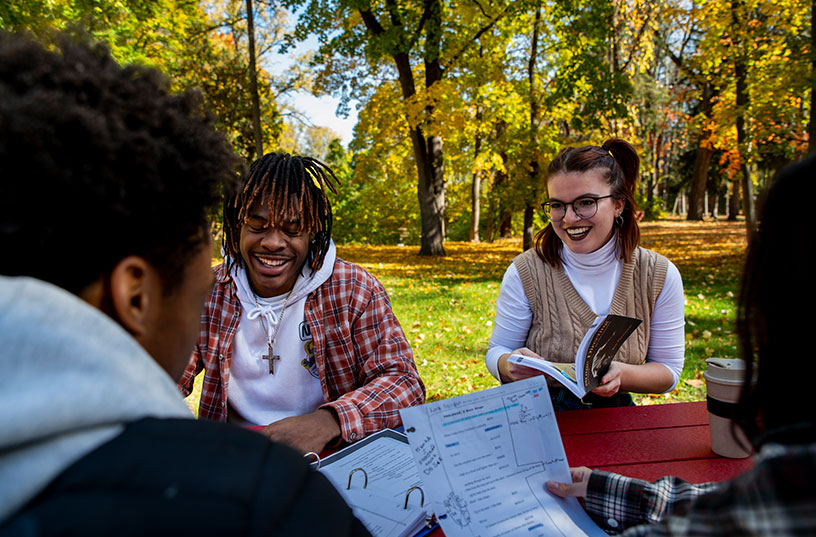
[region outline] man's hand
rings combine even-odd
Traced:
[[[536,369],[507,362],[511,354],[517,354],[539,358],[541,357],[529,349],[525,347],[514,350],[509,354],[503,354],[498,361],[498,370],[503,383],[513,382],[535,376],[543,375],[545,373]]]
[[[570,468],[571,477],[574,483],[561,483],[553,481],[546,481],[546,489],[557,496],[565,498],[570,497],[576,497],[583,500],[586,496],[588,482],[592,469],[585,467]]]
[[[266,426],[261,432],[272,440],[287,444],[299,452],[304,454],[310,452],[320,453],[328,443],[340,436],[341,432],[339,421],[334,411],[324,408],[308,414],[286,418]]]

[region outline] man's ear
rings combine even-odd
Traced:
[[[113,311],[111,312],[116,320],[138,340],[149,331],[150,317],[156,313],[150,308],[155,308],[158,303],[162,288],[158,273],[145,259],[137,256],[129,256],[119,261],[110,274],[108,282],[108,305]]]

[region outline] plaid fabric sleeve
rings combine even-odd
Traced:
[[[316,351],[322,353],[324,357],[328,406],[336,411],[340,420],[342,438],[347,442],[353,442],[381,429],[400,426],[399,409],[423,403],[425,398],[425,389],[415,366],[412,351],[399,322],[393,313],[388,295],[379,281],[360,267],[338,260],[332,280],[321,289],[320,320],[313,328],[313,335],[322,339]]]
[[[178,382],[178,386],[184,397],[189,396],[192,391],[195,378],[203,369],[203,363],[201,358],[199,346],[197,344],[188,365],[181,378]]]
[[[198,342],[192,353],[191,360],[178,385],[184,396],[190,393],[196,376],[204,370],[198,413],[199,418],[215,421],[227,421],[227,400],[222,378],[229,378],[230,356],[229,349],[240,320],[240,311],[239,302],[232,290],[232,285],[225,263],[214,267],[216,282],[202,312]]]
[[[669,515],[685,513],[693,500],[705,493],[717,489],[720,483],[691,484],[675,477],[664,477],[653,483],[612,473],[597,470],[592,472],[588,484],[585,506],[591,517],[604,529],[618,532],[632,526],[658,522]]]

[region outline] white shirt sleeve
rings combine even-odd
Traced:
[[[496,313],[493,324],[493,329],[485,359],[486,367],[495,378],[499,380],[498,365],[498,359],[504,354],[525,346],[532,319],[532,312],[515,265],[511,263],[505,272],[496,303]]]
[[[660,363],[667,367],[673,376],[673,383],[666,392],[672,391],[678,383],[684,364],[685,340],[685,328],[684,314],[685,300],[681,275],[675,265],[670,260],[664,285],[656,301],[650,324],[650,337],[646,360]]]
[[[684,364],[685,338],[684,329],[684,311],[685,301],[681,275],[675,265],[670,260],[664,285],[656,301],[650,324],[650,337],[646,360],[661,363],[670,370],[674,382],[666,392],[673,390],[678,383]],[[494,320],[492,333],[485,358],[485,364],[492,375],[499,380],[498,359],[503,355],[526,345],[532,319],[532,312],[515,265],[511,264],[505,272],[496,303],[496,314]]]

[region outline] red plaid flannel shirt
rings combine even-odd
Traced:
[[[425,389],[415,366],[411,348],[397,319],[393,313],[387,293],[378,280],[362,268],[337,258],[331,277],[306,298],[305,317],[312,333],[315,357],[326,407],[334,408],[340,420],[342,440],[352,442],[381,429],[401,425],[398,409],[424,403]],[[232,340],[241,318],[240,304],[225,264],[215,267],[216,283],[202,315],[199,341],[179,386],[185,396],[191,392],[194,377],[204,369],[203,387],[199,407],[199,417],[216,421],[227,421],[227,392],[229,384]]]

